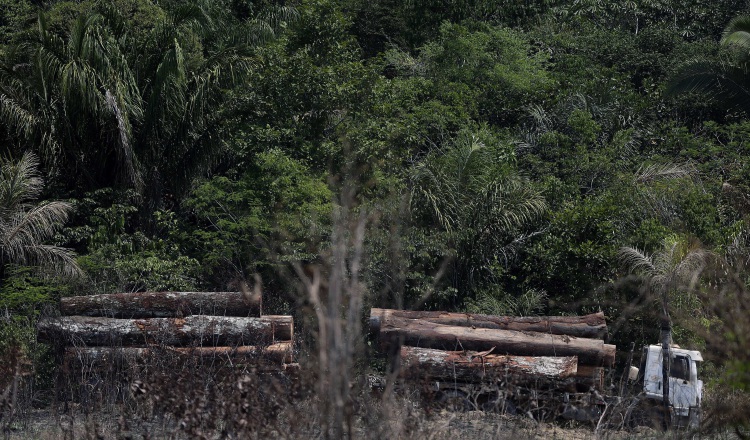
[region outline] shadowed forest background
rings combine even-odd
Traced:
[[[603,310],[610,320],[610,340],[623,350],[658,341],[661,297],[669,298],[677,344],[702,350],[710,362],[703,374],[708,386],[746,403],[750,377],[750,300],[747,292],[750,255],[750,25],[748,1],[648,0],[617,2],[594,0],[530,0],[429,2],[421,0],[180,1],[116,0],[111,2],[0,0],[0,354],[0,375],[12,370],[9,358],[29,358],[41,389],[49,382],[49,355],[35,342],[34,321],[61,296],[153,290],[238,290],[262,283],[265,312],[310,317],[312,306],[294,269],[315,268],[327,272],[337,257],[336,238],[364,227],[357,270],[363,293],[362,317],[370,307],[460,311],[515,315],[583,314]],[[747,427],[749,413],[724,420]]]

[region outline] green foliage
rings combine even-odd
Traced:
[[[228,134],[230,147],[240,167],[250,165],[255,154],[273,149],[280,149],[292,158],[300,160],[317,170],[337,170],[342,164],[342,143],[338,142],[342,129],[350,118],[359,113],[375,80],[373,71],[362,63],[360,51],[353,37],[347,33],[349,24],[343,13],[333,2],[311,1],[300,6],[298,19],[290,25],[290,33],[275,43],[256,49],[254,58],[256,62],[246,84],[253,86],[237,92],[237,113],[242,116],[236,121],[236,130]]]
[[[177,240],[179,223],[174,220],[174,213],[163,211],[155,212],[155,229],[158,235],[148,235],[141,231],[135,230],[137,209],[131,204],[134,194],[130,192],[120,193],[107,188],[88,194],[86,198],[74,201],[77,211],[78,221],[83,224],[66,231],[65,238],[84,251],[85,255],[78,258],[78,263],[88,276],[85,281],[74,286],[77,294],[92,293],[109,293],[123,291],[196,290],[200,268],[199,261],[186,255]]]
[[[65,286],[37,277],[29,268],[21,267],[12,267],[7,270],[0,289],[0,309],[12,312],[17,315],[32,317],[36,316],[45,305],[50,305],[59,297],[61,292],[65,290]]]
[[[8,0],[0,0],[0,52],[1,54],[4,46],[12,42],[12,39],[32,23],[35,17],[35,11],[33,6],[30,1]]]
[[[455,265],[451,274],[453,287],[462,295],[470,295],[477,286],[493,282],[493,266],[512,257],[523,240],[523,229],[545,211],[547,205],[540,193],[527,181],[519,177],[515,171],[515,158],[509,145],[501,143],[489,132],[485,131],[461,133],[453,143],[428,155],[413,167],[411,174],[414,216],[427,226],[438,227],[445,231],[448,246],[455,249]]]
[[[0,137],[13,157],[36,151],[52,184],[43,191],[33,172],[34,191],[3,198],[22,187],[0,184],[2,238],[36,208],[36,199],[72,199],[23,237],[75,248],[88,279],[72,286],[77,294],[150,289],[227,289],[259,272],[268,298],[281,304],[295,280],[283,274],[289,262],[320,263],[330,250],[339,189],[352,187],[353,211],[368,214],[361,277],[368,289],[367,301],[382,307],[457,309],[506,314],[582,313],[601,309],[622,324],[614,340],[653,342],[659,315],[644,306],[643,286],[618,263],[618,249],[637,246],[645,260],[666,251],[665,243],[700,243],[707,250],[742,256],[743,232],[750,221],[750,123],[746,121],[747,22],[738,0],[716,4],[695,0],[637,0],[617,3],[598,0],[481,1],[303,0],[292,8],[273,2],[174,0],[57,1],[48,3],[35,23],[29,2],[0,2]],[[0,242],[3,268],[0,303],[13,313],[31,315],[68,288],[37,277],[21,264],[33,262],[7,240]],[[670,298],[688,317],[679,337],[694,338],[689,321],[717,323],[706,310],[706,300],[672,292]],[[73,214],[68,228],[61,227],[65,216]]]
[[[220,280],[230,281],[232,277],[243,276],[275,262],[275,252],[280,252],[283,259],[289,261],[314,259],[316,255],[315,244],[307,240],[329,235],[326,223],[331,214],[331,193],[322,178],[314,174],[303,164],[278,150],[272,150],[258,155],[253,165],[235,178],[217,177],[206,181],[195,188],[187,202],[198,222],[198,228],[190,232],[195,248],[194,253],[201,256],[205,272]]]
[[[50,16],[65,15],[64,8],[71,6],[76,10],[76,20],[62,23],[62,31],[58,33],[43,13],[40,17],[37,29],[28,35],[28,41],[13,48],[4,61],[0,83],[4,98],[0,102],[0,115],[13,134],[16,147],[37,149],[51,171],[76,175],[75,187],[90,190],[105,186],[133,188],[145,195],[151,209],[160,206],[165,191],[181,197],[194,176],[205,169],[221,152],[223,145],[218,134],[233,114],[232,95],[227,92],[240,84],[250,69],[252,48],[272,38],[278,24],[260,20],[238,22],[221,6],[195,1],[164,11],[149,2],[123,2],[125,7],[61,3],[53,6]],[[84,168],[85,174],[72,171]]]
[[[509,0],[499,1],[477,0],[441,1],[411,0],[407,1],[377,0],[372,1],[354,0],[347,2],[355,19],[354,31],[365,50],[369,54],[383,51],[387,46],[395,45],[404,50],[411,51],[432,40],[442,24],[446,22],[460,23],[466,20],[486,22],[495,25],[517,26],[533,24],[536,18],[548,10],[556,2],[552,0]]]
[[[468,313],[476,313],[503,316],[533,316],[542,313],[545,309],[548,296],[544,291],[533,289],[525,291],[516,298],[503,292],[496,287],[491,287],[480,292],[475,300],[469,302],[467,309]]]
[[[547,58],[546,53],[534,51],[522,35],[509,29],[476,24],[467,26],[445,23],[440,28],[439,38],[421,49],[417,63],[426,65],[425,76],[435,81],[435,93],[449,102],[457,100],[469,108],[474,107],[470,114],[483,120],[501,125],[514,122],[519,115],[519,110],[540,99],[555,85],[544,69]]]

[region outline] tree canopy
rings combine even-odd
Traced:
[[[745,232],[750,213],[749,24],[743,1],[653,0],[610,2],[596,0],[470,1],[302,0],[290,2],[117,0],[28,2],[4,0],[0,2],[0,131],[3,143],[0,231],[2,264],[64,263],[59,268],[80,268],[88,278],[68,283],[83,293],[109,293],[114,290],[189,289],[223,290],[260,275],[271,312],[287,312],[302,305],[293,268],[326,266],[342,209],[366,223],[358,275],[367,293],[366,305],[551,314],[589,313],[600,309],[623,323],[612,340],[652,342],[658,338],[658,318],[642,300],[643,282],[684,277],[666,243],[701,244],[693,251],[725,257]],[[673,319],[685,344],[701,345],[694,323],[704,325],[711,308],[699,294],[691,306],[702,312]],[[0,292],[21,294],[30,273],[6,270],[0,279]],[[695,283],[654,289],[710,289],[701,277]],[[630,267],[619,261],[627,253]]]

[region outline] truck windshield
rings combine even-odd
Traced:
[[[670,376],[678,379],[689,380],[689,367],[688,358],[684,356],[676,356],[672,359],[670,371]]]

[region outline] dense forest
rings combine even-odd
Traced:
[[[209,291],[234,290],[260,284],[268,313],[309,314],[310,303],[297,276],[313,268],[327,274],[348,258],[363,287],[362,317],[370,307],[518,315],[570,315],[604,311],[611,323],[610,339],[622,349],[658,341],[662,302],[670,307],[677,344],[703,350],[711,361],[706,382],[738,392],[750,387],[750,318],[747,314],[750,252],[750,21],[747,1],[647,0],[612,2],[597,0],[466,0],[445,2],[373,0],[301,0],[297,1],[203,0],[26,1],[0,0],[0,309],[4,312],[0,350],[19,350],[33,338],[33,321],[61,296],[154,290]]]

